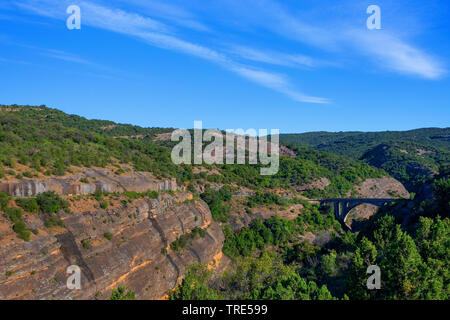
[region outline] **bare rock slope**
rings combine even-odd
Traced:
[[[208,264],[221,252],[224,238],[221,229],[212,219],[208,206],[201,200],[187,201],[181,196],[160,195],[158,199],[143,198],[113,210],[100,210],[78,214],[59,213],[65,225],[49,232],[43,224],[44,217],[36,214],[25,216],[26,225],[39,230],[38,234],[32,236],[31,241],[26,242],[16,237],[5,218],[0,217],[0,299],[108,299],[112,290],[122,284],[135,292],[137,299],[158,299],[162,297],[179,282],[185,272],[186,265],[197,261]],[[204,237],[193,241],[190,247],[179,252],[175,252],[170,249],[170,243],[181,235],[189,232],[196,227],[202,227],[207,233]],[[69,290],[66,285],[68,277],[67,268],[72,265],[80,266],[81,272],[81,290]],[[113,237],[109,241],[104,233],[110,233]]]
[[[135,191],[140,192],[151,190],[157,191],[164,190],[177,190],[176,179],[169,179],[161,181],[153,177],[150,173],[134,171],[118,175],[113,170],[101,168],[83,168],[82,172],[69,175],[62,177],[50,177],[30,179],[25,178],[20,180],[7,181],[0,183],[0,192],[5,192],[9,195],[18,197],[31,196],[47,191],[54,191],[59,194],[90,194],[96,191],[111,192]],[[85,183],[80,181],[87,181]]]

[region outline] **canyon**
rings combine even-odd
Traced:
[[[112,290],[122,285],[133,291],[138,299],[161,299],[183,278],[186,266],[195,262],[206,264],[215,263],[215,258],[220,256],[224,238],[220,227],[212,220],[209,208],[202,200],[192,200],[189,194],[179,191],[175,193],[161,193],[157,199],[143,198],[111,208],[68,213],[62,211],[57,214],[64,223],[64,227],[55,227],[50,230],[44,226],[44,214],[24,214],[23,219],[27,226],[38,232],[27,242],[17,238],[6,218],[0,216],[0,299],[108,299]],[[188,233],[198,226],[206,231],[204,237],[194,240],[188,248],[177,252],[170,249],[170,243],[174,241],[181,235]],[[66,273],[68,266],[77,265],[81,270],[81,289],[69,290],[65,284],[70,275]],[[2,183],[3,188],[7,185],[13,194],[28,195],[35,194],[37,189],[22,187],[36,185],[30,180],[17,183],[11,188],[12,184]],[[40,186],[48,190],[63,186],[61,180],[53,179],[41,182]],[[164,185],[162,181],[155,184],[135,183],[133,189],[150,188]],[[106,179],[97,178],[95,182],[102,180],[102,187],[106,186]],[[112,235],[110,240],[105,238],[106,232]],[[127,180],[122,178],[121,183]]]

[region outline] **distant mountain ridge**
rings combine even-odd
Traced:
[[[216,173],[209,175],[195,174],[191,165],[177,166],[171,160],[171,148],[176,143],[166,139],[173,129],[169,128],[147,128],[101,120],[89,120],[80,116],[67,114],[61,111],[43,106],[22,106],[16,105],[0,106],[0,180],[45,178],[52,176],[57,178],[72,173],[80,168],[101,167],[114,167],[116,174],[124,174],[124,167],[131,167],[134,171],[150,172],[158,179],[163,180],[175,178],[180,185],[192,185],[202,182],[221,184],[236,184],[242,187],[259,188],[295,188],[325,178],[329,179],[329,184],[323,189],[312,190],[313,196],[342,196],[353,190],[354,185],[360,183],[369,178],[380,178],[386,175],[385,171],[370,166],[363,162],[350,159],[346,157],[305,148],[292,149],[293,153],[288,156],[281,156],[279,173],[273,176],[261,176],[258,165],[211,165],[210,169],[216,168]],[[166,138],[160,139],[162,134]]]
[[[439,167],[450,163],[450,128],[425,128],[406,131],[362,132],[314,132],[298,134],[280,134],[280,143],[287,145],[300,145],[310,147],[320,151],[324,151],[347,156],[356,160],[362,160],[373,166],[383,169],[406,185],[410,190],[414,190],[428,178],[435,173],[439,171]]]
[[[361,158],[366,151],[371,148],[383,143],[390,144],[394,142],[401,143],[415,143],[422,146],[450,151],[450,146],[449,142],[450,136],[450,127],[445,128],[424,128],[405,131],[360,132],[359,131],[343,132],[326,132],[324,131],[295,134],[280,134],[280,140],[282,144],[292,144],[309,146],[319,150],[331,152],[349,156],[353,158]]]

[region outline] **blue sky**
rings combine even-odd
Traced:
[[[450,116],[450,83],[449,79],[450,43],[450,5],[449,1],[319,0],[216,0],[212,1],[198,0],[115,0],[3,0],[0,4],[0,104],[15,104],[45,105],[87,117],[140,125],[184,128],[193,126],[193,120],[202,120],[205,128],[259,128],[278,129],[282,132],[403,130],[424,127],[448,127]],[[367,7],[373,3],[381,8],[381,30],[367,30]],[[81,30],[67,30],[67,7],[74,4],[81,8]]]

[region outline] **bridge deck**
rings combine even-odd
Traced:
[[[324,199],[309,199],[306,201],[325,202],[346,201],[391,201],[401,200],[401,198],[328,198]]]

